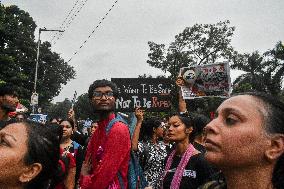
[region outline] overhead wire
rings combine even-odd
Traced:
[[[59,30],[63,30],[63,27],[68,18],[75,8],[79,1],[80,0],[76,0],[73,6],[66,17],[65,18],[60,27]],[[52,43],[53,41],[56,37],[57,34],[58,36],[59,32],[56,32],[53,36],[51,40]]]
[[[84,48],[83,47],[95,32],[97,29],[102,23],[106,18],[108,15],[112,10],[116,4],[117,4],[118,0],[116,0],[112,5],[111,7],[101,19],[100,21],[92,31],[87,38],[82,44],[77,51],[75,51],[71,57],[67,62],[68,64],[75,56],[76,55],[77,55],[80,49]]]
[[[66,31],[68,29],[71,24],[79,14],[82,9],[88,0],[84,0],[80,7],[76,10],[69,20],[67,24],[67,25],[62,29]],[[63,33],[59,33],[59,35],[56,40],[58,40],[61,36],[62,38]],[[56,44],[56,43],[57,42],[53,43]]]
[[[68,21],[68,22],[63,29],[65,31],[68,29],[71,24],[79,14],[82,9],[88,0],[84,0],[80,7],[74,12]],[[58,40],[62,37],[64,32],[60,32],[57,38],[55,39]],[[56,44],[56,41],[53,43]]]

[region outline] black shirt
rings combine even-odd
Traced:
[[[202,145],[196,142],[193,143],[194,148],[201,152],[201,153],[205,153],[206,152],[206,148]]]
[[[74,132],[71,136],[71,140],[75,141],[76,142],[82,146],[83,147],[87,147],[89,139],[89,137],[81,133],[76,131],[77,132]]]
[[[204,159],[204,154],[203,156],[202,152],[191,157],[188,162],[183,173],[183,177],[182,177],[179,189],[195,189],[206,182],[211,179],[212,174],[214,174],[208,162]],[[181,157],[179,156],[175,156],[174,155],[172,164],[163,181],[163,189],[170,189],[171,182],[173,178],[175,172],[181,159]]]

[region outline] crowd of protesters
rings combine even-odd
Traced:
[[[118,95],[118,89],[115,83],[104,79],[95,81],[89,86],[88,94],[94,113],[98,115],[99,120],[92,123],[89,137],[77,130],[74,110],[66,111],[67,118],[53,119],[44,124],[29,121],[25,114],[19,113],[12,119],[8,113],[15,111],[19,99],[17,91],[10,85],[4,84],[0,85],[0,189],[121,189],[132,188],[129,178],[130,153],[134,152],[142,169],[142,176],[146,183],[144,188],[153,189],[224,189],[284,189],[284,104],[278,99],[269,95],[255,92],[240,94],[227,99],[216,109],[216,117],[211,120],[205,115],[188,113],[185,101],[179,95],[179,111],[166,119],[159,117],[145,117],[145,110],[137,107],[134,113],[135,118],[133,135],[130,131],[130,121],[115,114],[115,102]],[[176,84],[181,87],[183,81],[178,77]],[[142,188],[137,185],[136,189]]]

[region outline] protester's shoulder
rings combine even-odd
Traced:
[[[75,141],[72,141],[72,143],[74,147],[74,149],[77,149],[82,148],[82,145],[81,145]]]
[[[120,121],[116,122],[115,122],[111,130],[111,132],[115,132],[125,134],[125,133],[129,133],[129,130],[128,125],[127,125],[124,123]]]
[[[117,124],[127,126],[126,122],[124,120],[120,120],[118,121],[117,121],[113,124]]]
[[[203,153],[199,153],[191,157],[194,158],[190,161],[193,162],[194,162],[194,167],[206,177],[207,177],[207,180],[215,180],[215,178],[219,178],[219,170],[218,170],[206,160]]]

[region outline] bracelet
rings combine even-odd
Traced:
[[[187,110],[183,112],[179,112],[180,115],[189,114],[189,112]]]

